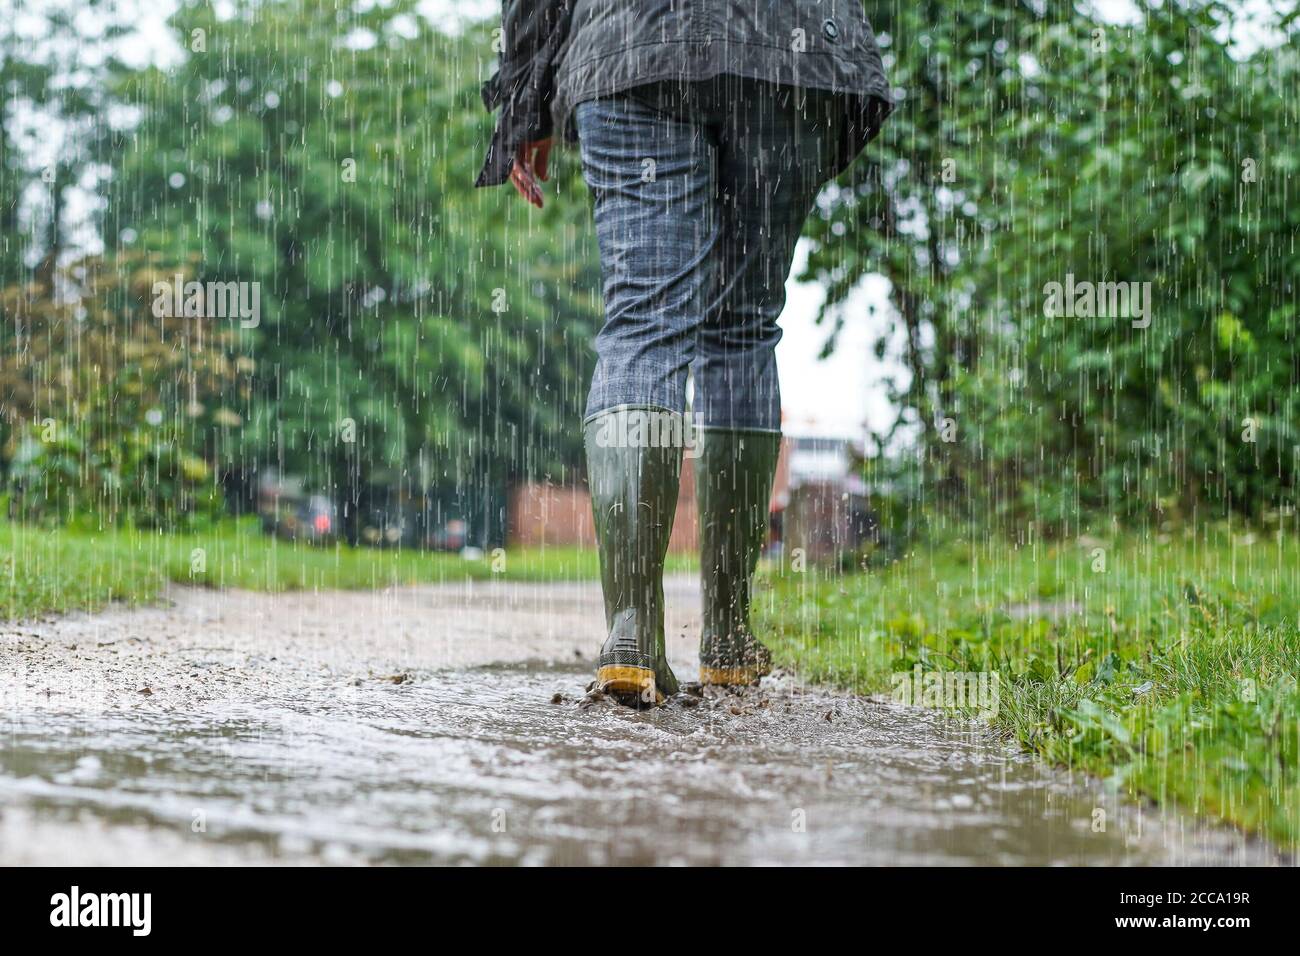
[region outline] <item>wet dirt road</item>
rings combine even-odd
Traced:
[[[602,628],[596,584],[526,585],[495,583],[364,592],[271,595],[179,589],[169,595],[173,606],[0,627],[0,864],[445,863],[1224,864],[1273,862],[1269,849],[1225,830],[1197,826],[1172,813],[1117,800],[1095,784],[1044,768],[974,728],[931,713],[808,687],[780,675],[742,694],[717,692],[640,714],[607,702],[582,705]],[[692,677],[697,595],[693,582],[676,578],[668,584],[670,658],[682,679]]]

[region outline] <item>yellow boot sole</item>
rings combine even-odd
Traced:
[[[619,696],[635,696],[645,703],[661,704],[665,698],[657,691],[654,670],[628,665],[608,665],[598,668],[596,680],[597,688],[604,693]]]
[[[700,672],[700,681],[701,685],[728,686],[745,686],[758,683],[760,678],[770,673],[770,668],[762,668],[755,666],[712,667],[701,665]]]

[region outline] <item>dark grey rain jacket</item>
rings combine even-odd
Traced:
[[[842,95],[845,119],[839,166],[842,170],[876,134],[893,107],[876,40],[859,0],[503,0],[502,47],[498,72],[482,87],[486,108],[501,111],[477,186],[497,185],[507,180],[517,146],[561,131],[569,141],[576,138],[569,116],[578,103],[640,85],[665,80],[703,80],[726,74],[804,88],[825,90]]]

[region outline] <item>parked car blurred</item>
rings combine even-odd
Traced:
[[[259,478],[257,489],[257,510],[265,532],[284,539],[323,543],[342,539],[355,546],[461,552],[471,545],[469,523],[457,508],[432,494],[423,494],[380,483],[365,486],[359,496],[359,501],[349,515],[346,503],[336,502],[327,495],[306,493],[302,479],[267,470]]]
[[[264,532],[286,540],[297,540],[322,544],[335,540],[339,534],[338,511],[333,501],[326,495],[305,493],[300,479],[282,477],[272,470],[262,475],[258,488],[257,507]]]
[[[401,509],[387,509],[373,506],[363,510],[358,526],[356,543],[373,547],[415,547],[419,544],[414,535],[414,522],[409,514]]]
[[[334,539],[337,535],[337,512],[334,504],[328,497],[321,495],[310,495],[299,508],[296,514],[296,526],[299,537],[314,542],[321,543]]]

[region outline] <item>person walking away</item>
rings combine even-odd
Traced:
[[[781,441],[780,396],[775,357],[785,284],[802,225],[824,183],[844,170],[878,131],[893,107],[876,40],[859,0],[504,0],[499,70],[483,88],[484,103],[501,112],[476,186],[511,183],[520,196],[540,209],[554,135],[579,144],[585,181],[591,193],[601,261],[605,320],[595,342],[597,360],[583,422],[608,633],[597,663],[598,687],[630,704],[656,703],[679,690],[665,655],[662,574],[679,489],[683,442],[653,441],[654,435],[695,435],[703,610],[699,677],[705,685],[753,684],[772,670],[771,652],[751,633],[751,583],[766,536],[769,500]],[[694,385],[689,422],[685,421],[688,374]]]

